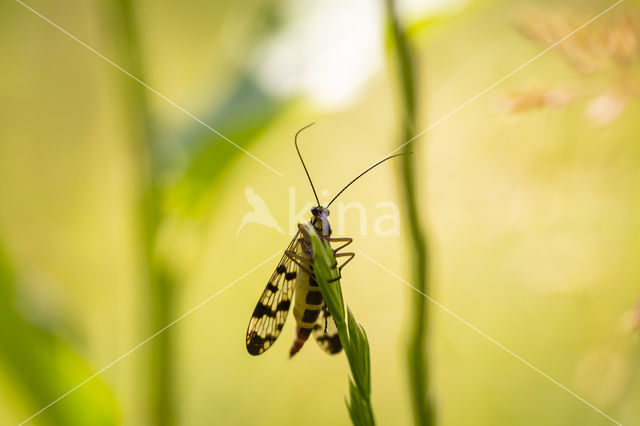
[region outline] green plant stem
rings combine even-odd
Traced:
[[[149,109],[146,89],[136,81],[122,76],[124,86],[125,110],[130,123],[132,146],[137,185],[137,212],[140,235],[142,261],[145,276],[140,278],[146,283],[143,293],[148,300],[150,318],[146,334],[159,330],[171,321],[171,302],[174,287],[172,277],[166,264],[157,254],[156,245],[161,216],[161,204],[162,196],[159,186],[158,159],[154,147],[156,139],[155,128]],[[150,352],[148,377],[149,409],[150,424],[160,426],[171,426],[174,422],[172,338],[171,330],[167,330],[149,342]],[[141,63],[142,55],[135,20],[134,2],[130,0],[117,0],[114,5],[115,12],[114,23],[118,26],[121,39],[122,63],[131,74],[144,81],[144,75]]]
[[[426,426],[434,424],[434,413],[429,394],[429,382],[430,374],[427,348],[428,328],[428,318],[426,308],[426,300],[420,292],[427,294],[429,289],[429,255],[426,234],[422,227],[419,214],[421,210],[417,199],[418,187],[416,180],[415,155],[402,156],[401,173],[401,187],[404,198],[410,233],[412,277],[412,283],[419,292],[411,291],[411,319],[408,349],[408,361],[410,389],[415,422],[418,425]],[[403,144],[415,136],[417,115],[415,66],[405,30],[402,26],[396,13],[394,0],[386,0],[387,12],[397,68],[399,89],[402,106],[402,125],[401,140]],[[411,145],[407,144],[403,149],[408,153]]]
[[[313,257],[313,270],[325,302],[335,322],[341,343],[349,363],[351,374],[349,381],[349,399],[346,403],[352,422],[356,426],[374,426],[375,422],[371,401],[370,348],[364,327],[357,323],[350,309],[347,308],[345,317],[345,308],[335,256],[329,244],[322,241],[313,226],[307,225],[307,230],[311,238]]]

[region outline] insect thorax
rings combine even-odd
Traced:
[[[329,222],[328,217],[330,213],[328,209],[321,206],[316,206],[311,211],[312,215],[311,224],[316,230],[318,234],[323,240],[331,236],[331,228]]]

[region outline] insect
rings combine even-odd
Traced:
[[[298,231],[284,253],[261,296],[253,312],[247,329],[246,340],[247,351],[252,355],[260,355],[272,346],[282,331],[292,304],[296,323],[296,336],[290,351],[290,356],[296,355],[312,333],[322,349],[329,354],[338,354],[342,348],[335,323],[323,300],[313,269],[311,242],[309,232],[303,224],[298,224]],[[378,162],[361,173],[342,189],[325,207],[320,204],[316,191],[298,146],[298,136],[302,131],[316,123],[312,123],[297,131],[294,140],[295,147],[312,189],[317,203],[311,210],[311,220],[308,226],[313,226],[324,242],[339,244],[333,250],[336,260],[341,260],[342,264],[333,266],[338,268],[339,278],[343,267],[354,258],[355,253],[340,251],[353,242],[353,238],[333,238],[329,221],[329,207],[345,190],[366,173],[383,162],[403,154],[392,155]]]

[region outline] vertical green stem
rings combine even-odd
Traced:
[[[351,419],[354,426],[376,426],[371,401],[371,374],[370,347],[365,330],[355,319],[350,309],[347,307],[345,317],[345,306],[340,283],[340,275],[334,253],[329,243],[321,240],[313,226],[308,225],[307,230],[311,238],[313,257],[313,269],[324,300],[335,322],[341,342],[349,364],[352,376],[349,382],[349,398],[346,402]]]
[[[160,209],[161,197],[154,147],[155,131],[152,118],[149,112],[146,89],[134,80],[123,77],[125,103],[125,110],[131,126],[132,155],[137,176],[138,199],[137,210],[141,244],[141,253],[145,274],[141,279],[147,284],[143,292],[149,301],[149,329],[145,334],[159,330],[171,321],[171,306],[173,283],[167,267],[156,252],[156,244],[161,215]],[[149,413],[150,424],[161,426],[171,426],[174,422],[172,380],[173,361],[171,347],[172,337],[171,330],[167,330],[149,342],[150,354],[148,375]],[[134,76],[144,81],[141,52],[135,20],[134,2],[130,0],[117,0],[114,4],[114,24],[119,30],[123,67]]]
[[[408,373],[415,424],[425,426],[434,425],[434,412],[429,394],[429,359],[427,351],[428,321],[425,298],[419,292],[411,291],[411,319],[408,349]],[[398,77],[398,83],[402,107],[402,121],[401,144],[415,137],[417,113],[415,65],[405,31],[397,15],[394,0],[386,0],[387,14],[390,26],[390,35],[393,43]],[[429,256],[426,234],[420,222],[420,209],[417,197],[418,188],[414,155],[402,156],[401,175],[402,189],[410,232],[412,279],[412,284],[421,292],[427,294],[429,289],[429,278],[428,274]],[[407,144],[403,149],[408,153],[411,144]]]

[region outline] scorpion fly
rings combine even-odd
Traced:
[[[297,354],[312,333],[322,349],[329,354],[338,354],[342,348],[335,323],[324,301],[316,280],[314,271],[310,235],[303,224],[298,224],[298,230],[268,282],[253,312],[247,329],[246,340],[247,351],[252,355],[260,355],[270,348],[279,336],[283,328],[292,304],[296,323],[296,336],[290,351],[290,356]],[[294,140],[295,147],[312,189],[317,203],[311,210],[311,220],[309,225],[314,227],[323,242],[333,243],[338,245],[332,249],[336,258],[343,261],[340,266],[336,265],[339,273],[346,264],[354,258],[355,253],[340,251],[353,242],[353,238],[333,238],[329,221],[329,207],[347,188],[371,169],[392,158],[403,154],[392,155],[378,162],[364,171],[344,187],[325,207],[320,204],[316,191],[298,146],[298,136],[302,131],[316,123],[312,123],[297,131]]]

